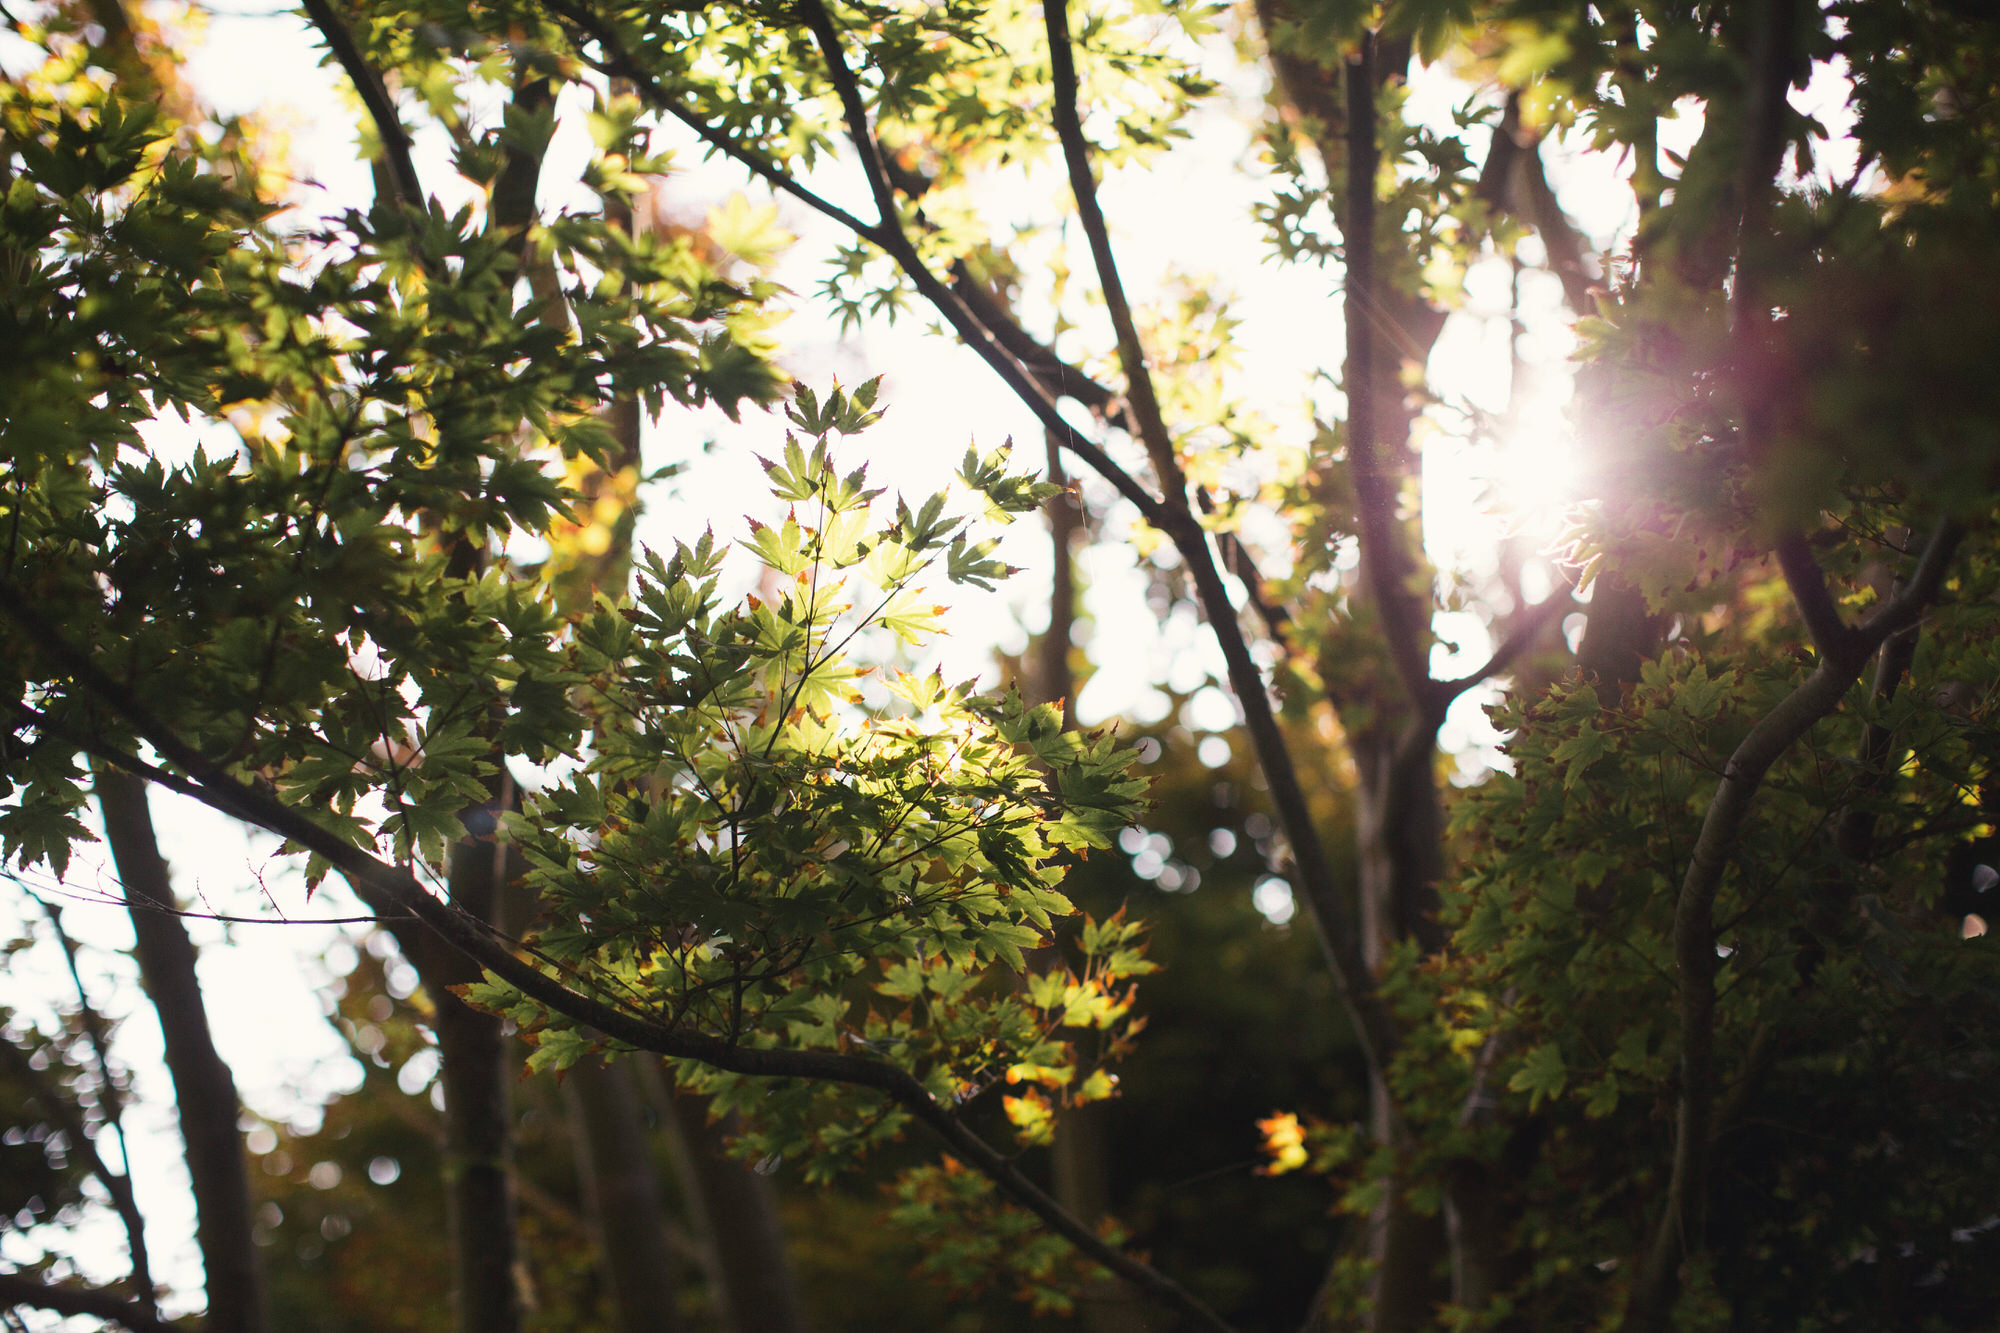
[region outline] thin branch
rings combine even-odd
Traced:
[[[1046,0],[1043,6],[1054,95],[1054,121],[1082,229],[1086,236],[1107,310],[1111,318],[1133,418],[1168,502],[1186,508],[1186,484],[1165,424],[1126,293],[1119,276],[1084,137],[1078,105],[1079,82],[1066,16],[1066,0]]]
[[[138,1304],[113,1291],[47,1283],[15,1273],[0,1274],[0,1308],[26,1307],[46,1310],[65,1317],[92,1318],[119,1324],[135,1333],[173,1333],[184,1326],[161,1320]]]
[[[1014,316],[980,286],[962,260],[952,265],[952,290],[1008,354],[1014,357],[1054,397],[1070,397],[1107,422],[1137,439],[1141,434],[1127,403],[1109,387],[1057,355],[1054,350],[1025,330]],[[1289,609],[1271,602],[1265,595],[1265,580],[1249,547],[1234,534],[1214,534],[1227,568],[1243,582],[1250,605],[1272,635],[1280,635],[1292,619]],[[1206,487],[1193,487],[1197,506],[1205,516],[1218,512],[1215,500]]]
[[[953,329],[999,376],[1063,447],[1112,485],[1151,524],[1166,534],[1184,558],[1227,664],[1231,687],[1245,708],[1247,730],[1272,789],[1274,805],[1293,851],[1303,896],[1342,997],[1371,1060],[1383,1061],[1393,1047],[1393,1023],[1373,993],[1372,982],[1346,924],[1356,918],[1317,833],[1296,769],[1269,700],[1267,688],[1246,643],[1231,600],[1210,555],[1205,533],[1186,511],[1170,509],[1060,415],[1051,392],[1033,370],[1012,354],[958,296],[924,265],[892,214],[880,228],[843,214],[835,218],[884,250]],[[551,0],[551,5],[599,43],[604,68],[615,69],[659,109],[695,126],[706,142],[720,146],[725,142],[694,120],[616,44],[615,35],[576,10],[571,0]],[[830,79],[841,93],[848,135],[859,145],[872,139],[854,79],[836,42],[826,50]],[[752,168],[763,178],[796,197],[802,197],[774,167],[764,164]],[[731,151],[731,157],[750,165],[755,160]]]
[[[1127,308],[1120,352],[1135,392],[1128,397],[1142,432],[1152,429],[1156,437],[1147,444],[1168,495],[1141,512],[1171,540],[1185,562],[1201,606],[1223,654],[1231,688],[1244,709],[1246,729],[1270,787],[1274,807],[1291,848],[1304,899],[1338,991],[1372,1067],[1383,1070],[1395,1043],[1394,1024],[1379,1000],[1349,924],[1357,918],[1320,838],[1290,750],[1271,705],[1268,689],[1245,640],[1235,607],[1212,557],[1206,533],[1186,507],[1184,486],[1150,388]],[[1070,134],[1064,146],[1081,209],[1096,202],[1074,104],[1075,72],[1067,58],[1067,37],[1060,11],[1049,21],[1052,47],[1063,52],[1066,61],[1056,69],[1058,106],[1063,100],[1066,67],[1069,105]],[[1116,290],[1117,279],[1100,213],[1093,248],[1104,247],[1099,272]],[[852,82],[836,49],[828,53],[836,82]],[[850,132],[866,134],[866,126],[850,117]],[[1144,404],[1150,401],[1156,425],[1148,428]],[[920,290],[931,275],[918,264]]]
[[[6,1064],[13,1076],[22,1081],[63,1133],[69,1151],[80,1157],[108,1194],[127,1234],[136,1283],[141,1286],[143,1297],[142,1309],[153,1310],[154,1289],[147,1267],[143,1217],[138,1208],[129,1175],[113,1171],[104,1160],[79,1113],[50,1078],[31,1064],[27,1056],[9,1040],[0,1039],[0,1063]]]
[[[383,83],[328,0],[302,0],[304,10],[353,84],[379,133],[399,200],[411,208],[422,208],[426,198],[413,162],[410,140]]]
[[[1863,660],[1890,636],[1915,628],[1939,594],[1951,560],[1964,534],[1962,526],[1954,520],[1945,520],[1928,542],[1908,585],[1863,622],[1858,631],[1863,647]]]
[[[78,900],[81,901],[102,901],[143,913],[226,924],[299,926],[308,925],[382,924],[393,921],[414,920],[406,913],[390,915],[369,914],[331,917],[250,917],[167,907],[144,901],[126,899]]]
[[[871,129],[858,82],[847,64],[837,30],[822,0],[798,0],[798,8],[828,65],[829,75],[852,141],[860,157],[863,173],[877,211],[880,229],[904,241],[895,192],[879,142]]]
[[[1077,103],[1078,83],[1063,0],[1050,0],[1043,6],[1055,94],[1054,119],[1072,189],[1116,335],[1131,414],[1159,476],[1174,523],[1164,528],[1187,564],[1200,603],[1223,652],[1231,687],[1244,709],[1245,723],[1293,854],[1305,900],[1336,985],[1372,1068],[1382,1071],[1395,1044],[1394,1024],[1375,996],[1371,976],[1349,926],[1356,917],[1320,839],[1287,742],[1270,705],[1267,687],[1249,652],[1234,607],[1210,553],[1205,533],[1186,506],[1187,484],[1174,454],[1118,271],[1098,197]],[[1255,598],[1256,583],[1244,580]]]
[[[869,125],[857,83],[839,44],[838,35],[819,0],[801,0],[801,8],[813,28],[827,62],[829,79],[842,106],[847,132],[860,154],[883,218],[873,238],[896,262],[924,298],[943,315],[954,331],[987,362],[1064,446],[1110,482],[1154,526],[1172,534],[1175,513],[1059,414],[1053,397],[1008,354],[951,289],[929,270],[901,227],[895,208],[881,154]]]
[[[1333,980],[1371,1069],[1383,1072],[1396,1044],[1395,1025],[1377,993],[1352,928],[1359,912],[1322,843],[1286,738],[1271,705],[1264,679],[1251,656],[1219,573],[1202,545],[1195,548],[1200,558],[1187,560],[1197,597],[1222,648],[1231,688],[1243,708],[1247,733],[1269,787],[1273,807],[1290,847],[1302,896]]]
[[[1014,1199],[1089,1256],[1164,1303],[1212,1329],[1225,1330],[1230,1326],[1169,1278],[1110,1245],[1031,1182],[934,1099],[924,1086],[904,1070],[872,1059],[821,1052],[742,1047],[710,1035],[672,1029],[579,994],[514,956],[490,927],[426,893],[407,872],[376,860],[273,802],[259,811],[262,825],[320,854],[351,881],[364,884],[410,911],[461,953],[528,997],[623,1044],[748,1075],[830,1081],[875,1089],[905,1108]],[[255,795],[239,788],[224,803],[255,801]]]
[[[884,230],[861,219],[798,182],[795,178],[720,132],[688,108],[653,75],[634,59],[605,23],[573,0],[547,0],[547,8],[572,25],[599,47],[597,57],[577,52],[587,65],[607,75],[628,80],[655,110],[665,113],[689,128],[711,149],[739,165],[778,192],[791,197],[886,251]]]
[[[102,1017],[91,1003],[80,972],[75,943],[62,925],[60,911],[23,883],[22,888],[42,908],[62,950],[79,1004],[79,1017],[90,1040],[100,1085],[98,1098],[108,1124],[118,1144],[122,1179],[129,1182],[131,1171],[129,1145],[122,1123],[123,1103],[110,1067],[108,1038]],[[128,1184],[124,1191],[111,1190],[127,1237],[133,1272],[133,1282],[143,1303],[149,1308],[158,1308],[143,1222]]]
[[[869,224],[810,191],[776,167],[744,149],[682,106],[675,97],[619,46],[616,35],[569,0],[550,0],[550,9],[572,23],[599,46],[599,57],[583,57],[592,67],[627,79],[648,104],[689,126],[702,140],[770,185],[854,232],[889,255],[966,344],[989,365],[1062,445],[1116,488],[1149,521],[1158,527],[1159,502],[1099,446],[1086,438],[1061,416],[1051,395],[1001,347],[951,290],[930,273],[897,226]],[[847,125],[857,142],[869,136],[865,122]],[[836,82],[845,70],[844,61],[834,68]]]
[[[1436,682],[1433,692],[1434,708],[1441,710],[1463,693],[1508,670],[1511,666],[1551,624],[1576,605],[1573,595],[1565,588],[1527,610],[1483,665],[1467,675],[1452,680]]]

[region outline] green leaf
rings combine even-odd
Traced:
[[[1530,1097],[1530,1110],[1537,1109],[1544,1100],[1559,1096],[1567,1084],[1567,1072],[1561,1050],[1553,1043],[1543,1043],[1528,1051],[1522,1058],[1520,1066],[1509,1079],[1507,1087],[1512,1091],[1529,1093]]]

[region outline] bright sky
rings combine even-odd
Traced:
[[[1223,285],[1241,322],[1242,390],[1279,420],[1304,399],[1314,371],[1336,369],[1341,342],[1337,273],[1287,270],[1260,261],[1268,249],[1249,211],[1258,188],[1247,129],[1218,111],[1158,169],[1114,175],[1103,191],[1126,282],[1141,301],[1175,277]],[[225,926],[192,920],[216,1040],[257,1113],[310,1129],[325,1098],[358,1085],[360,1070],[322,1015],[365,930],[355,926]],[[783,326],[792,371],[814,383],[885,373],[886,420],[865,438],[874,476],[921,495],[941,485],[970,441],[985,449],[1013,436],[1026,466],[1042,457],[1041,428],[971,353],[927,332],[922,318],[843,342],[834,326],[804,313]],[[1527,381],[1519,397],[1520,430],[1498,455],[1439,437],[1425,450],[1426,538],[1441,565],[1488,558],[1496,533],[1511,527],[1544,542],[1555,527],[1547,497],[1575,467],[1565,412],[1570,345],[1555,280],[1534,274],[1525,284]],[[158,1271],[187,1294],[200,1282],[191,1211],[156,1026],[122,950],[131,939],[109,870],[86,848],[62,893],[65,926],[85,945],[90,998],[119,1021],[117,1057],[135,1073],[133,1169]],[[209,44],[190,59],[191,77],[223,111],[286,108],[307,210],[330,212],[368,196],[368,172],[353,158],[353,114],[292,16],[215,16]],[[1121,714],[1157,721],[1170,703],[1155,686],[1198,692],[1181,721],[1198,732],[1228,731],[1236,708],[1210,681],[1221,665],[1206,633],[1184,609],[1161,625],[1146,608],[1145,583],[1127,548],[1112,542],[1085,552],[1091,660],[1099,668],[1078,703],[1086,722]],[[194,804],[155,793],[154,812],[180,888],[220,914],[265,915],[273,898],[291,917],[354,911],[344,892],[330,888],[306,906],[296,881],[268,859],[272,842]],[[753,420],[738,429],[713,412],[669,419],[649,439],[649,464],[687,458],[694,464],[670,492],[652,497],[641,538],[661,544],[731,517],[714,499],[764,493],[753,452],[771,452],[783,434],[779,419]],[[955,595],[954,633],[937,650],[950,676],[990,675],[992,648],[1017,652],[1045,621],[1046,537],[1033,521],[1017,525],[1004,557],[1027,568],[1012,590],[989,598]],[[1432,363],[1443,396],[1497,413],[1508,401],[1508,266],[1497,259],[1472,273],[1467,307],[1449,323]],[[1616,164],[1568,152],[1552,170],[1563,204],[1602,250],[1618,245],[1632,218]],[[59,957],[47,947],[30,952],[0,983],[0,1003],[46,1020],[48,997],[70,993]],[[817,287],[819,258],[838,235],[818,217],[787,202],[780,217],[802,240],[779,277],[800,293]],[[720,203],[743,180],[690,150],[667,187],[677,207]],[[1479,695],[1462,700],[1446,727],[1446,747],[1465,751],[1468,769],[1493,758]],[[1489,648],[1477,617],[1462,613],[1439,622],[1460,653],[1438,652],[1441,672],[1477,663]],[[100,1218],[86,1238],[85,1265],[101,1280],[124,1272],[117,1225]],[[994,200],[1053,217],[1065,202],[1054,178],[995,188]],[[1840,134],[1841,78],[1825,69],[1799,101]],[[1419,113],[1446,123],[1460,89],[1429,73],[1414,88]],[[857,176],[827,170],[813,185],[865,215],[866,194]],[[548,176],[563,180],[588,145],[572,120],[560,134]],[[437,141],[419,143],[426,184],[448,193],[453,181]],[[1257,905],[1276,921],[1290,916],[1289,890],[1276,879],[1259,887]],[[1695,114],[1663,127],[1663,148],[1684,148],[1699,130]],[[1836,141],[1816,175],[1843,179],[1853,160]],[[1228,741],[1211,736],[1202,758],[1221,763]],[[163,449],[191,448],[185,434],[162,433]],[[8,1259],[27,1259],[11,1233],[0,1242]],[[1130,519],[1114,506],[1105,525],[1114,536]],[[1260,95],[1249,74],[1238,98]],[[1494,504],[1526,512],[1497,517]]]

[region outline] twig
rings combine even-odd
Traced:
[[[1576,605],[1572,594],[1565,588],[1529,609],[1482,665],[1469,674],[1452,680],[1435,682],[1432,693],[1435,701],[1432,706],[1440,711],[1465,692],[1506,671],[1550,624]]]

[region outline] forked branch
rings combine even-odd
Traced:
[[[1834,711],[1860,675],[1869,655],[1892,636],[1914,627],[1939,594],[1952,556],[1964,533],[1956,521],[1946,520],[1936,529],[1908,585],[1854,631],[1859,657],[1822,656],[1814,672],[1753,726],[1728,759],[1685,870],[1676,905],[1673,940],[1680,987],[1681,1087],[1677,1106],[1674,1155],[1665,1206],[1628,1307],[1628,1325],[1641,1331],[1665,1328],[1677,1288],[1677,1269],[1701,1234],[1715,1124],[1715,1023],[1717,956],[1713,906],[1755,794],[1772,765],[1815,724]]]

